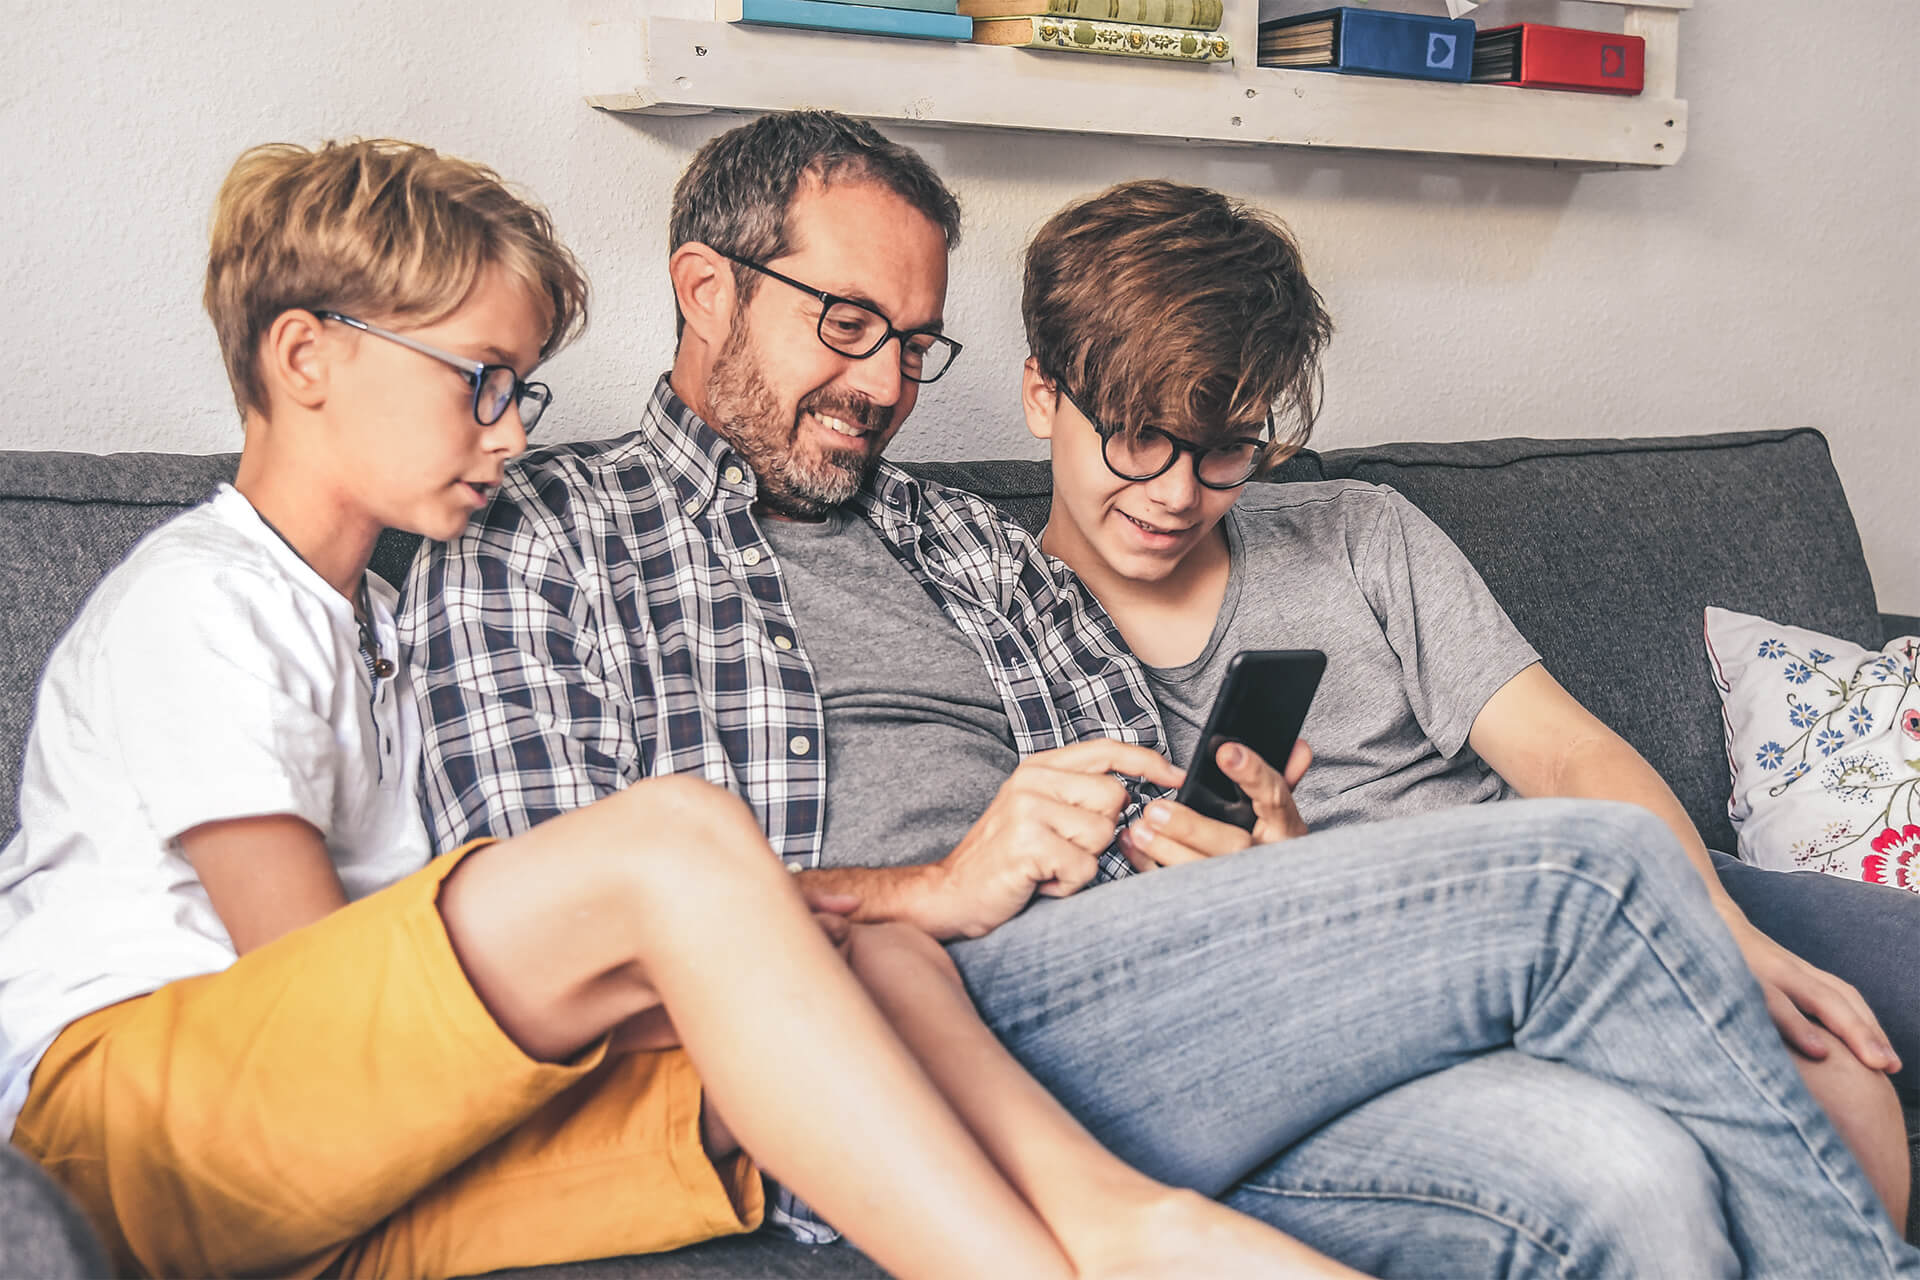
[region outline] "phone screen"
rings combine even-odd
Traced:
[[[1256,752],[1276,771],[1283,771],[1304,721],[1327,661],[1319,650],[1250,650],[1237,653],[1230,662],[1177,800],[1204,815],[1251,830],[1255,821],[1252,805],[1243,791],[1220,771],[1215,759],[1219,746],[1237,740]]]

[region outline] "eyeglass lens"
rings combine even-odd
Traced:
[[[864,359],[876,353],[890,335],[890,323],[878,313],[849,302],[836,302],[823,312],[819,326],[820,340],[832,350],[857,359]],[[901,371],[910,380],[924,382],[937,378],[951,361],[954,346],[939,335],[915,332],[902,338]]]
[[[483,425],[492,425],[500,420],[518,392],[522,430],[531,434],[551,399],[551,392],[541,383],[520,383],[513,369],[504,365],[489,365],[484,367],[476,390],[475,411],[477,420]]]
[[[1149,479],[1162,474],[1172,466],[1179,450],[1171,435],[1154,428],[1145,428],[1130,436],[1117,432],[1108,435],[1104,442],[1104,454],[1109,466],[1124,478]],[[1220,487],[1234,487],[1250,478],[1257,467],[1261,445],[1248,441],[1203,451],[1195,448],[1197,476],[1203,484]]]

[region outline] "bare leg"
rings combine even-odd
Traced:
[[[1910,1194],[1911,1170],[1904,1116],[1894,1087],[1886,1074],[1863,1065],[1835,1036],[1833,1048],[1826,1060],[1817,1061],[1793,1052],[1793,1057],[1808,1088],[1827,1113],[1867,1175],[1898,1230],[1906,1230]]]
[[[788,1183],[892,1272],[903,1277],[1067,1277],[1071,1271],[1049,1231],[1001,1176],[880,1015],[817,925],[744,804],[705,782],[657,779],[469,856],[441,888],[440,908],[450,939],[476,991],[508,1036],[536,1059],[562,1060],[664,1005],[712,1100],[743,1147],[770,1173]]]
[[[1159,1184],[1113,1157],[1022,1068],[981,1022],[944,950],[927,935],[903,925],[855,926],[849,957],[856,973],[996,1164],[1050,1228],[1082,1276],[1357,1277],[1359,1273],[1201,1195]]]

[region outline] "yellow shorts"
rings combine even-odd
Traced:
[[[608,1056],[603,1042],[563,1066],[532,1061],[496,1026],[459,965],[436,906],[441,882],[478,841],[381,891],[241,957],[229,970],[176,982],[76,1020],[39,1063],[13,1138],[82,1203],[122,1272],[200,1276],[235,1274],[445,1276],[666,1249],[756,1226],[764,1209],[758,1173],[740,1156],[715,1169],[700,1141],[701,1084],[681,1049]]]

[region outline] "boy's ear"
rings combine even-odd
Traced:
[[[1024,363],[1022,375],[1022,405],[1029,431],[1037,439],[1050,440],[1052,436],[1054,417],[1057,412],[1060,399],[1057,387],[1044,376],[1035,357],[1029,356]]]
[[[258,358],[270,397],[281,396],[310,411],[322,407],[327,399],[330,368],[324,341],[323,323],[311,311],[291,309],[276,317],[263,340]]]
[[[678,304],[687,328],[708,345],[717,349],[724,344],[732,323],[736,297],[732,264],[703,242],[686,242],[670,255],[668,270]]]

